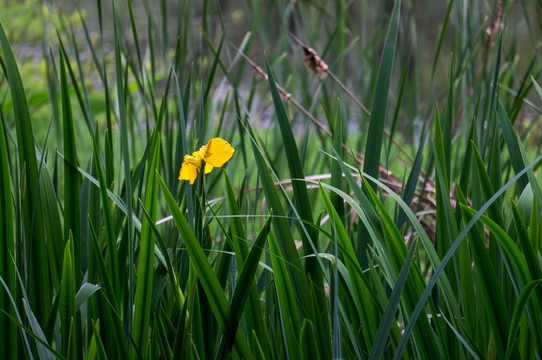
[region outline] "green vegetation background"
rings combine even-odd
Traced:
[[[222,1],[162,0],[157,2],[122,0],[86,2],[81,10],[72,2],[0,0],[0,32],[0,348],[6,358],[332,358],[538,358],[542,356],[542,281],[541,102],[542,3],[537,0],[453,1]],[[206,144],[211,136],[226,139],[237,151],[225,166],[197,179],[193,186],[177,179],[184,156]]]

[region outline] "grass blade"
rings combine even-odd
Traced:
[[[431,74],[431,78],[432,80],[436,69],[437,62],[439,57],[447,27],[449,21],[452,8],[453,8],[454,0],[450,0],[447,8],[446,13],[440,34],[438,39],[437,48],[435,54],[435,56],[433,62]]]
[[[272,178],[266,161],[261,153],[261,151],[256,142],[252,129],[248,125],[247,129],[252,138],[252,147],[258,169],[259,178],[261,179],[265,195],[268,208],[272,211],[275,216],[273,218],[273,225],[281,253],[284,257],[284,260],[288,263],[290,268],[289,273],[291,277],[296,297],[304,310],[309,314],[313,314],[312,307],[312,300],[309,298],[310,294],[307,279],[300,270],[303,269],[302,263],[294,243],[294,239],[284,211]]]
[[[275,81],[273,72],[266,57],[266,68],[271,92],[284,146],[284,150],[286,155],[293,188],[296,211],[302,221],[301,226],[313,224],[312,210],[307,190],[303,168],[294,136],[291,126],[278,90]],[[305,265],[306,272],[316,290],[317,313],[324,312],[327,308],[325,296],[323,289],[323,276],[322,271],[318,262],[319,258],[310,256],[311,254],[318,253],[318,233],[313,226],[305,226],[302,236],[303,248],[306,256]],[[316,323],[318,330],[324,333],[328,333],[330,328],[326,317],[319,317],[320,321]],[[331,353],[331,348],[326,338],[326,341],[321,341],[323,355],[326,357]],[[310,319],[315,317],[309,312]]]
[[[117,16],[116,1],[113,0],[112,4],[113,10],[113,20],[115,52],[115,66],[117,95],[121,144],[121,157],[123,162],[124,174],[124,182],[126,189],[125,193],[127,213],[127,218],[132,220],[132,188],[130,162],[130,151],[128,139],[129,128],[127,122],[127,117],[125,99],[128,89],[123,85],[125,80],[123,77],[122,61],[121,57],[119,27]],[[129,309],[133,304],[134,280],[133,272],[134,266],[134,251],[135,247],[134,240],[134,228],[130,220],[128,221],[127,232],[128,249],[129,254],[128,263],[128,299]],[[128,310],[126,318],[126,323],[128,328],[132,328],[132,313]]]
[[[385,41],[378,72],[376,85],[374,93],[369,126],[363,171],[369,175],[377,178],[379,169],[384,130],[386,119],[387,106],[390,82],[397,41],[397,36],[399,23],[399,19],[401,0],[396,0]]]
[[[24,232],[26,236],[26,249],[28,276],[29,301],[39,323],[44,323],[49,312],[51,301],[47,272],[42,270],[47,268],[47,261],[41,199],[39,193],[39,177],[34,138],[26,94],[12,50],[2,25],[0,23],[0,46],[4,58],[4,62],[13,104],[13,109],[17,134],[17,140],[20,164],[25,164],[25,177],[26,185],[23,206],[23,216]]]
[[[515,337],[520,325],[520,320],[522,315],[526,309],[528,302],[531,298],[534,293],[542,283],[542,279],[538,279],[531,282],[525,287],[519,297],[514,310],[511,322],[510,329],[508,336],[507,346],[507,350],[505,359],[510,359],[512,355],[512,348],[513,350],[516,342]],[[540,346],[537,347],[540,349]]]
[[[11,257],[15,255],[14,211],[12,199],[12,188],[11,175],[8,159],[8,154],[4,132],[4,125],[0,123],[0,277],[6,281],[7,287],[13,291],[16,291],[17,282],[15,269]],[[2,315],[0,317],[0,349],[3,349],[3,354],[8,358],[17,358],[18,351],[17,340],[17,326],[6,317]],[[15,309],[11,306],[9,297],[7,293],[2,291],[0,294],[0,309],[2,309],[12,316],[15,317]]]
[[[522,170],[500,189],[482,206],[478,212],[468,223],[451,245],[450,248],[439,264],[436,268],[433,275],[429,281],[416,306],[406,327],[403,335],[394,356],[394,360],[401,358],[405,349],[407,342],[410,338],[415,323],[418,319],[425,304],[432,290],[436,284],[445,267],[454,255],[463,240],[466,236],[468,231],[473,227],[480,217],[491,205],[495,201],[511,186],[522,176],[535,165],[538,161],[542,160],[542,156],[540,156]]]
[[[73,257],[73,239],[70,232],[70,235],[65,247],[62,275],[62,283],[60,291],[60,311],[62,354],[68,358],[75,358],[69,356],[70,354],[75,355],[76,343],[75,333],[73,327],[73,323],[75,319],[76,308],[75,303],[75,298],[76,294],[75,289],[75,279]]]
[[[318,346],[314,331],[313,325],[306,319],[305,319],[302,326],[300,340],[300,351],[301,359],[306,360],[316,359],[320,359],[321,357],[318,351]]]
[[[479,281],[477,283],[482,294],[489,321],[496,345],[499,356],[504,357],[506,352],[505,345],[510,326],[510,318],[499,285],[496,273],[486,249],[485,238],[480,233],[479,229],[472,227],[469,232],[469,240],[474,261],[475,273]],[[463,217],[466,222],[470,222],[473,216],[467,212],[463,211]],[[466,200],[461,195],[458,200],[462,203],[466,205]]]
[[[156,174],[159,168],[160,150],[160,137],[158,132],[157,140],[154,145],[153,153],[149,170],[149,175],[147,179],[145,203],[144,205],[148,211],[150,218],[145,217],[142,223],[139,252],[139,265],[137,271],[137,282],[135,292],[134,321],[133,326],[133,336],[135,344],[143,354],[147,353],[146,347],[148,343],[147,338],[150,325],[151,301],[154,271],[154,257],[155,239],[150,227],[150,221],[154,221],[156,215],[158,204],[157,197],[158,183]]]
[[[277,294],[279,311],[278,316],[280,317],[281,333],[288,358],[297,359],[300,357],[299,350],[299,337],[301,329],[301,325],[299,321],[299,316],[291,282],[286,267],[285,260],[282,255],[276,239],[272,233],[269,238],[269,250],[273,272],[274,286]]]
[[[159,175],[158,180],[167,204],[191,258],[194,267],[200,280],[217,321],[224,334],[228,334],[229,328],[237,322],[232,313],[231,308],[217,278],[212,269],[209,261],[185,218],[166,185]],[[235,332],[237,333],[228,335],[235,338],[234,345],[240,356],[251,360],[253,356],[243,335],[240,331]]]
[[[98,285],[89,283],[84,283],[80,288],[75,296],[75,301],[76,311],[80,310],[84,303],[97,291],[101,289],[102,288]]]
[[[395,319],[395,313],[397,310],[401,296],[414,255],[416,247],[416,241],[410,245],[410,249],[405,261],[399,273],[397,280],[390,296],[388,304],[382,317],[377,331],[374,344],[372,345],[371,352],[369,356],[369,360],[374,359],[379,359],[383,358],[386,345],[389,338],[393,323]]]
[[[74,273],[76,286],[80,285],[81,279],[80,280],[81,258],[80,260],[81,249],[80,198],[80,181],[78,169],[79,164],[76,147],[74,125],[66,73],[64,60],[64,56],[60,56],[60,69],[61,97],[64,143],[64,194],[65,198],[64,227],[64,238],[68,239],[70,231],[73,238],[74,255],[73,266],[78,271]]]
[[[327,211],[331,218],[333,226],[335,230],[339,248],[344,258],[344,261],[352,282],[352,287],[353,297],[361,323],[364,329],[363,336],[366,347],[369,350],[375,340],[377,327],[375,315],[378,313],[373,304],[374,296],[369,285],[367,280],[363,274],[362,269],[357,259],[354,249],[344,226],[341,222],[338,215],[324,189],[325,184],[320,184],[320,193]]]

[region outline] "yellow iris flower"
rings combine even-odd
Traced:
[[[198,151],[192,153],[192,155],[185,155],[184,160],[179,175],[179,180],[189,180],[192,185],[197,177],[198,171],[200,171],[203,163],[205,164],[205,174],[209,173],[215,167],[220,167],[231,158],[235,150],[228,142],[220,138],[211,138],[207,145],[202,146]]]

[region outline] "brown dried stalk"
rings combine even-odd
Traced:
[[[285,90],[280,84],[276,83],[277,89],[284,99],[290,102],[301,111],[328,136],[332,136],[331,132],[306,109],[292,97],[292,95]],[[230,41],[230,44],[254,69],[258,73],[266,80],[268,80],[268,76],[266,72],[247,56],[242,52],[233,44]],[[348,89],[345,85],[341,83],[331,71],[327,68],[326,72],[335,82],[339,84],[348,95],[370,116],[370,113]],[[408,159],[413,164],[413,159],[399,143],[392,138],[393,142]],[[359,164],[363,164],[363,155],[355,152],[355,157]],[[387,170],[380,164],[380,173],[387,173]],[[349,152],[352,149],[348,148],[343,142],[342,147]],[[389,137],[392,135],[385,129],[385,134]],[[307,48],[313,51],[313,49]],[[316,61],[318,60],[314,59],[312,60]]]
[[[285,100],[289,101],[301,111],[316,125],[325,133],[329,136],[332,136],[331,132],[320,122],[306,109],[293,98],[291,94],[286,91],[283,87],[276,83],[277,89],[283,98]],[[231,46],[249,63],[258,74],[260,74],[267,82],[268,78],[267,73],[247,56],[237,48],[234,44],[230,43]]]
[[[318,75],[318,71],[323,71],[333,79],[356,103],[364,111],[369,115],[371,114],[340,81],[335,76],[329,69],[329,67],[318,57],[316,52],[312,48],[304,47],[306,55],[305,61],[311,69]],[[416,196],[413,199],[411,205],[412,209],[419,208],[425,210],[436,209],[435,196],[436,191],[432,179],[428,178],[426,182],[425,189],[419,189],[415,191]],[[303,113],[328,136],[332,136],[331,132],[306,109],[293,98],[293,96],[277,83],[276,85],[279,92],[284,99],[290,102]],[[404,187],[402,181],[382,165],[379,166],[379,181],[385,184],[399,195]],[[423,213],[417,217],[430,238],[434,239],[435,234],[434,229],[434,217],[431,213],[431,211]],[[268,80],[268,76],[266,72],[234,45],[230,44],[253,68],[256,72],[266,80]],[[352,154],[358,163],[363,167],[364,156],[354,151],[343,143],[341,147]],[[392,139],[397,146],[410,161],[413,162],[412,158],[396,141]],[[288,179],[275,184],[287,185],[291,180]],[[325,175],[314,175],[318,178],[324,178],[330,174]],[[385,132],[387,136],[391,136],[386,130]],[[312,175],[306,179],[313,179]],[[423,175],[419,177],[424,181]],[[451,199],[454,197],[450,194]],[[406,239],[410,236],[407,234]],[[286,189],[288,192],[288,185]]]
[[[293,33],[289,32],[289,34],[296,43],[301,46],[305,54],[304,62],[310,70],[314,72],[322,79],[327,75],[348,95],[365,114],[370,117],[371,113],[357,98],[335,75],[329,68],[329,66],[320,58],[315,50],[307,46],[299,39]],[[392,141],[409,160],[412,164],[413,160],[412,158],[406,151],[395,139],[391,138]],[[391,137],[391,135],[388,130],[384,129],[386,136]]]
[[[499,0],[497,4],[496,10],[491,25],[486,28],[486,36],[489,38],[493,37],[497,32],[503,28],[503,24],[501,20],[503,12],[503,1]]]

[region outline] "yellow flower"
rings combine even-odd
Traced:
[[[192,155],[185,155],[184,160],[179,175],[179,180],[189,180],[192,185],[197,177],[198,171],[200,171],[203,163],[205,164],[205,174],[209,173],[215,167],[220,167],[231,158],[235,150],[228,142],[220,138],[211,138],[207,145],[202,146],[198,151],[192,153]]]

